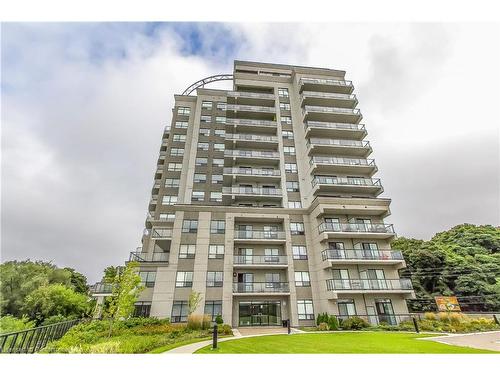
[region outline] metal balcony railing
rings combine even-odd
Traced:
[[[352,81],[340,80],[330,79],[326,79],[310,78],[304,77],[300,79],[300,83],[301,85],[306,83],[311,84],[322,84],[329,85],[342,86],[346,86],[350,87],[353,86]]]
[[[339,123],[329,122],[311,121],[307,121],[305,124],[305,128],[310,127],[330,129],[344,130],[365,131],[365,125],[363,124],[359,124]]]
[[[322,259],[327,261],[332,260],[383,260],[402,260],[404,259],[401,251],[397,250],[382,250],[360,249],[327,249],[322,252]]]
[[[237,111],[254,112],[275,113],[276,111],[275,107],[258,106],[248,105],[231,104],[227,104],[226,109],[228,111]]]
[[[277,188],[269,188],[251,187],[253,188],[247,187],[223,187],[222,193],[227,194],[232,194],[255,195],[260,195],[281,196],[282,194],[282,190]]]
[[[315,156],[310,159],[311,166],[313,163],[322,164],[341,165],[358,166],[375,166],[375,160],[373,159],[346,158]]]
[[[374,233],[394,233],[393,224],[374,224],[352,223],[332,223],[324,222],[319,225],[319,233],[328,232],[351,232]]]
[[[277,128],[277,124],[275,121],[267,120],[244,119],[227,118],[226,120],[226,124],[231,125],[243,125],[258,126],[273,127]]]
[[[240,168],[236,167],[232,168],[228,167],[229,168],[224,168],[224,174],[239,174],[243,175],[264,176],[280,176],[280,170],[276,169],[269,169],[247,168]]]
[[[339,113],[346,114],[357,115],[361,114],[359,109],[354,109],[338,107],[313,106],[310,106],[306,105],[303,110],[303,113],[307,112],[311,112],[332,113]]]
[[[172,229],[166,228],[155,228],[151,229],[151,237],[154,238],[171,238],[172,236]]]
[[[340,177],[319,176],[315,176],[311,183],[313,187],[319,184],[328,185],[341,185],[362,186],[371,186],[382,187],[380,179],[362,178]]]
[[[264,93],[246,92],[230,91],[226,93],[228,97],[236,97],[247,98],[268,99],[272,100],[276,99],[274,94]]]
[[[307,146],[314,145],[324,145],[339,146],[359,148],[369,148],[370,146],[369,141],[346,140],[342,139],[319,138],[310,138],[307,142]]]
[[[236,293],[289,293],[289,282],[254,282],[252,283],[233,283],[233,292]]]
[[[267,136],[251,134],[238,134],[226,133],[225,135],[225,139],[232,140],[243,140],[250,141],[269,142],[278,142],[278,138],[275,136]]]
[[[354,100],[353,101],[357,100],[356,99],[356,95],[352,94],[329,93],[325,92],[305,91],[302,92],[302,93],[302,100],[306,97],[322,98],[329,99]]]
[[[270,231],[248,230],[235,230],[234,235],[234,239],[255,239],[284,240],[285,238],[285,231]]]
[[[327,279],[327,290],[413,290],[411,279]]]
[[[168,262],[170,253],[162,252],[145,253],[139,252],[131,252],[129,257],[129,261],[142,262]]]
[[[279,157],[279,153],[274,151],[263,151],[243,150],[225,150],[224,152],[224,156],[229,157],[238,157],[261,158],[265,158],[265,159],[269,158],[278,159]]]
[[[287,256],[283,255],[234,255],[234,264],[243,265],[287,265]]]

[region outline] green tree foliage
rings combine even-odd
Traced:
[[[29,329],[35,327],[35,322],[30,321],[28,317],[17,318],[10,315],[7,315],[0,317],[0,334],[3,333],[14,332]]]
[[[75,269],[66,267],[68,268],[64,268],[64,270],[69,271],[71,275],[70,276],[70,282],[75,292],[83,294],[87,294],[89,290],[87,283],[87,277],[82,274],[76,271]]]
[[[50,284],[38,288],[32,292],[26,297],[23,311],[29,318],[40,323],[50,317],[57,316],[61,316],[67,318],[77,318],[89,313],[88,297],[82,294],[76,293],[72,288],[59,284]]]
[[[466,309],[480,309],[484,311],[500,311],[500,229],[489,225],[479,226],[463,224],[444,232],[438,233],[429,241],[418,240],[401,237],[392,242],[392,247],[403,251],[408,268],[402,273],[403,277],[411,277],[416,294],[416,300],[410,303],[410,307],[415,311],[434,310],[433,297],[439,295],[448,295],[465,296],[460,300]]]
[[[192,291],[189,296],[188,303],[188,313],[189,315],[194,313],[202,299],[201,293],[194,291]]]

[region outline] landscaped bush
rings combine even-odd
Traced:
[[[342,321],[341,325],[342,329],[347,330],[361,330],[361,329],[369,327],[369,324],[364,320],[356,316],[353,316]]]
[[[339,323],[337,317],[334,315],[330,315],[328,319],[328,329],[331,330],[338,330],[339,326]]]
[[[436,320],[436,314],[432,312],[427,312],[425,313],[424,314],[424,319],[431,320]]]
[[[329,328],[327,323],[325,322],[321,322],[318,326],[318,331],[327,331]]]
[[[232,335],[232,328],[230,325],[226,324],[221,324],[223,325],[219,325],[217,330],[219,334],[228,335]]]
[[[187,328],[193,330],[197,330],[206,329],[210,328],[211,324],[211,317],[208,315],[194,314],[190,314],[187,319]]]
[[[215,319],[215,322],[219,325],[223,324],[223,319],[221,315],[219,314],[218,314]]]
[[[0,317],[0,333],[6,333],[29,329],[34,327],[36,322],[30,321],[28,317],[19,318],[9,315],[4,316]]]

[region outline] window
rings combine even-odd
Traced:
[[[337,304],[338,304],[339,315],[343,317],[356,316],[356,311],[355,304],[353,299],[345,299],[341,300],[338,300]]]
[[[224,116],[216,116],[216,120],[215,121],[216,123],[225,124],[226,122],[226,117]]]
[[[162,197],[162,205],[173,205],[177,203],[178,196],[177,198],[177,196],[170,195],[166,195]]]
[[[292,122],[291,117],[287,116],[281,116],[281,123],[284,124],[292,124]]]
[[[205,315],[209,315],[211,318],[212,322],[215,321],[215,320],[218,315],[222,315],[222,301],[218,300],[220,301],[206,301],[205,304],[204,313]]]
[[[295,149],[295,147],[291,146],[284,146],[284,154],[287,155],[294,155],[296,154]]]
[[[286,190],[289,192],[299,192],[299,182],[297,181],[287,181],[286,184]]]
[[[290,230],[292,235],[303,235],[304,233],[304,224],[300,222],[294,222],[290,223]]]
[[[195,165],[198,166],[207,166],[208,162],[208,159],[206,158],[201,157],[197,157],[195,161]]]
[[[205,193],[202,191],[193,191],[192,194],[192,201],[203,201],[205,197]]]
[[[222,192],[210,192],[210,201],[213,202],[222,202]]]
[[[165,187],[168,187],[175,188],[179,187],[180,179],[167,178],[165,181]]]
[[[198,142],[198,144],[197,148],[200,150],[208,151],[209,147],[209,143],[203,142]]]
[[[314,318],[313,304],[312,300],[297,300],[298,314],[298,319],[301,320],[313,320]]]
[[[212,158],[212,163],[214,167],[223,167],[224,165],[224,159],[218,159],[214,158],[213,160]]]
[[[200,122],[203,123],[210,123],[211,121],[211,116],[207,115],[202,115],[200,118]]]
[[[280,288],[280,274],[278,273],[266,273],[265,276],[265,283],[266,281],[265,287],[268,288]]]
[[[225,145],[222,143],[214,143],[213,145],[214,151],[224,151],[225,149]]]
[[[224,249],[225,251],[224,245],[209,245],[209,249],[208,258],[211,259],[223,259],[224,255]]]
[[[176,121],[174,127],[177,128],[182,129],[186,129],[188,126],[188,122],[186,121]]]
[[[224,102],[218,102],[216,108],[219,110],[226,110],[226,103]]]
[[[295,274],[295,286],[300,287],[305,287],[310,286],[310,283],[309,272],[305,271],[296,271]]]
[[[133,316],[136,317],[148,317],[150,316],[151,302],[136,302],[134,305],[134,311]]]
[[[190,115],[190,108],[188,107],[178,107],[177,110],[177,114],[180,115]]]
[[[182,232],[185,233],[197,233],[198,224],[198,220],[184,220],[183,223]]]
[[[194,174],[194,180],[193,178],[194,183],[206,183],[206,174],[203,174],[198,173]]]
[[[170,155],[173,156],[183,156],[184,154],[184,149],[182,148],[171,148]]]
[[[297,164],[293,163],[285,163],[285,172],[288,173],[297,173]]]
[[[184,259],[191,259],[195,258],[196,245],[192,244],[188,245],[180,245],[179,254],[179,258]]]
[[[212,102],[210,101],[203,101],[202,104],[202,109],[207,109],[211,110],[212,108]]]
[[[225,135],[225,130],[221,129],[214,129],[214,134],[215,136],[224,137]]]
[[[178,271],[176,275],[176,287],[192,287],[193,276],[193,272],[191,271],[187,272],[183,271]]]
[[[211,180],[212,184],[219,184],[223,183],[223,175],[213,174]]]
[[[289,93],[287,88],[278,88],[278,93],[279,97],[289,97]]]
[[[282,130],[282,137],[285,139],[291,139],[295,138],[293,136],[293,131],[286,130]]]
[[[170,171],[181,171],[182,169],[182,163],[169,163],[168,166],[167,170]]]
[[[307,254],[307,250],[305,246],[297,245],[293,245],[292,247],[293,259],[298,260],[306,260],[308,259]]]
[[[156,273],[156,271],[142,271],[137,274],[139,275],[141,279],[141,283],[143,283],[145,287],[154,287],[155,283]]]
[[[199,134],[203,136],[209,136],[210,132],[210,129],[204,128],[200,128],[199,130]]]
[[[180,322],[185,322],[187,321],[188,311],[188,302],[186,301],[174,301],[173,303],[171,317],[171,322],[175,323]]]
[[[164,221],[168,221],[173,222],[175,219],[175,214],[173,213],[160,213],[159,218],[159,220]]]
[[[186,135],[182,134],[174,134],[173,137],[173,141],[176,142],[185,142],[186,140]]]
[[[302,208],[301,203],[300,201],[288,201],[288,208]]]
[[[223,285],[223,272],[221,271],[208,271],[207,274],[206,286],[209,287],[222,287]]]
[[[211,223],[211,233],[214,234],[224,234],[225,232],[225,221],[223,220],[212,220]]]
[[[279,105],[281,110],[288,110],[289,112],[290,108],[290,104],[288,103],[280,103]]]

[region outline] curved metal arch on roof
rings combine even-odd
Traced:
[[[207,84],[212,82],[228,80],[233,80],[233,74],[223,74],[219,75],[216,75],[204,78],[194,83],[187,88],[182,94],[183,95],[189,95],[195,90],[198,88],[203,87]]]

